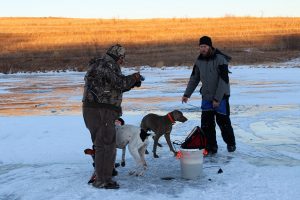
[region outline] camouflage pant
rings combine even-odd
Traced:
[[[89,130],[91,135],[92,141],[96,151],[95,156],[95,169],[97,180],[104,183],[111,181],[112,177],[112,172],[114,167],[114,163],[116,154],[116,140],[115,121],[119,116],[117,112],[107,108],[83,107],[83,116],[86,126]]]

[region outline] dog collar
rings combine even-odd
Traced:
[[[176,123],[175,122],[175,121],[172,117],[170,113],[167,114],[169,115],[167,115],[172,124]]]

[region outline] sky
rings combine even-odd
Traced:
[[[274,17],[278,16],[285,17],[300,17],[300,1],[294,0],[222,0],[207,1],[201,0],[153,0],[149,1],[133,0],[49,0],[1,0],[0,13],[0,17],[58,17],[81,18],[126,18],[133,19],[156,18],[200,18],[213,17],[236,16],[270,17]]]

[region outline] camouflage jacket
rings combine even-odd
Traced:
[[[121,113],[122,93],[128,91],[133,88],[136,82],[136,78],[132,75],[126,76],[122,74],[120,67],[109,55],[105,54],[103,57],[91,60],[89,66],[89,68],[86,74],[84,79],[85,81],[83,97],[82,101],[84,106],[89,107],[107,107],[115,110]]]

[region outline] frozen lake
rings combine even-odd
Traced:
[[[84,149],[92,145],[81,115],[81,102],[84,73],[75,72],[57,73],[43,73],[0,75],[0,199],[124,199],[139,198],[150,199],[156,198],[165,199],[176,198],[185,199],[189,197],[193,199],[201,197],[215,199],[297,199],[300,195],[298,188],[300,180],[300,69],[298,59],[294,65],[290,63],[279,64],[276,68],[240,66],[231,67],[231,118],[237,141],[237,151],[229,154],[217,128],[219,150],[218,155],[204,159],[204,173],[200,180],[188,181],[180,179],[179,162],[170,153],[164,139],[160,139],[164,147],[158,149],[159,159],[154,159],[149,154],[146,158],[149,168],[144,177],[132,177],[128,175],[129,169],[135,164],[128,151],[126,168],[120,168],[118,179],[122,188],[115,192],[95,189],[85,183],[92,172],[91,159],[82,154]],[[192,70],[188,67],[166,68],[145,68],[139,70],[146,79],[141,87],[124,94],[123,109],[123,117],[128,124],[139,125],[141,119],[146,113],[166,114],[175,109],[182,110],[189,120],[183,124],[175,124],[170,139],[182,141],[190,130],[200,123],[200,105],[201,99],[198,86],[188,104],[181,104],[181,98]],[[159,179],[164,176],[171,176],[176,179],[167,182]],[[125,74],[133,73],[135,69],[124,69]],[[223,169],[224,173],[216,174],[219,168]],[[153,143],[150,139],[150,150]]]

